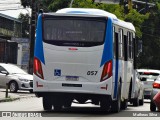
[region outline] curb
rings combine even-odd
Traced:
[[[15,98],[9,98],[11,97],[8,98],[0,99],[0,103],[3,102],[9,102],[21,99],[19,97]]]

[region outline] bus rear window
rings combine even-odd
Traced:
[[[101,45],[104,43],[105,32],[106,26],[106,20],[89,19],[83,18],[63,18],[65,19],[59,18],[46,18],[43,23],[43,36],[44,42],[60,46],[72,46],[83,47],[87,47]]]

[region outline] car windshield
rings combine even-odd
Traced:
[[[10,74],[27,74],[25,71],[14,65],[7,65],[3,66]]]

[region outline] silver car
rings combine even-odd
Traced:
[[[0,86],[2,87],[6,87],[7,84],[10,90],[10,92],[17,92],[19,90],[30,90],[28,91],[33,92],[33,76],[27,73],[26,72],[15,65],[11,64],[0,63]]]
[[[160,74],[160,70],[145,69],[139,69],[137,70],[140,75],[140,79],[144,84],[144,98],[146,99],[150,99],[152,89],[152,85],[155,80],[156,78],[157,80],[157,78]]]

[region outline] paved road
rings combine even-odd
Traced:
[[[24,111],[28,111],[28,112],[32,111],[37,112],[43,114],[41,115],[46,117],[38,118],[40,117],[33,118],[29,118],[32,119],[39,120],[43,119],[48,120],[48,119],[61,120],[65,119],[66,120],[73,120],[77,119],[90,120],[88,119],[95,120],[101,120],[105,119],[110,120],[117,119],[122,120],[126,119],[127,120],[139,120],[143,118],[144,117],[134,117],[133,114],[134,113],[140,114],[144,112],[142,111],[149,111],[149,101],[146,101],[144,105],[144,106],[134,107],[131,105],[124,111],[119,112],[121,113],[103,113],[98,111],[99,109],[99,107],[90,104],[84,105],[78,104],[78,105],[74,103],[72,104],[72,108],[68,109],[65,109],[60,112],[57,112],[53,111],[49,112],[43,111],[42,102],[42,98],[30,97],[28,98],[24,98],[16,101],[3,103],[0,103],[0,111],[20,111],[20,112]],[[153,118],[151,117],[145,117],[145,120],[150,120]],[[154,117],[154,120],[159,120],[160,118],[160,117]],[[19,119],[21,120],[23,118],[19,117],[15,120]],[[157,112],[153,113],[155,114],[155,115],[160,113]],[[3,116],[2,119],[4,119],[5,118]],[[128,117],[125,116],[130,116]],[[137,111],[139,112],[136,112]],[[6,117],[5,119],[6,120]]]

